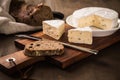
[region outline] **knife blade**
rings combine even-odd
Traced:
[[[96,54],[94,55],[98,54],[99,51],[97,50],[92,49],[80,46],[73,45],[68,43],[57,41],[59,42],[65,46],[73,48],[79,50],[93,54]],[[29,35],[15,35],[16,37],[29,39],[39,41],[37,40],[42,40],[42,38]]]

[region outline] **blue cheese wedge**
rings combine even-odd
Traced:
[[[85,28],[80,28],[72,29],[68,30],[68,41],[74,43],[88,44],[92,44],[93,41],[92,36],[92,31],[90,27],[83,27]]]
[[[88,8],[84,8],[74,11],[72,17],[72,21],[74,26],[77,27],[93,26],[97,27],[98,28],[102,28],[100,29],[107,30],[112,29],[118,25],[118,13],[115,11],[111,9],[99,7],[86,7]]]
[[[47,21],[43,21],[43,33],[57,40],[60,39],[60,38],[65,31],[65,22],[62,20],[45,20]]]

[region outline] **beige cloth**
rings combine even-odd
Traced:
[[[27,25],[28,24],[20,23],[16,22],[14,18],[8,13],[9,11],[9,7],[11,0],[0,0],[0,33],[4,34],[8,34],[6,35],[11,34],[12,34],[20,32],[25,32],[30,31],[37,30],[41,29],[41,26],[37,26],[35,27]]]

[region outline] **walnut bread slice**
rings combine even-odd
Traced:
[[[64,52],[64,47],[60,42],[48,40],[39,40],[41,41],[36,41],[32,43],[26,45],[24,50],[24,54],[27,56],[47,56],[58,55],[62,55]]]

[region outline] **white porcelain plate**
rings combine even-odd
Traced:
[[[98,28],[92,27],[91,26],[92,29],[93,37],[102,37],[111,35],[117,31],[119,28],[120,30],[120,19],[118,19],[118,26],[117,26],[111,30],[103,30]],[[72,23],[72,15],[68,16],[66,19],[66,23],[71,26],[76,28],[78,27],[75,27]]]

